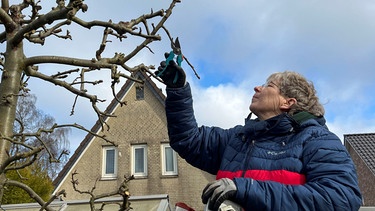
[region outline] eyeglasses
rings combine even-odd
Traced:
[[[279,88],[279,86],[272,81],[269,81],[261,86],[264,88],[267,87],[274,87]]]

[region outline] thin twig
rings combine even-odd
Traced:
[[[183,55],[183,60],[184,58],[193,71],[195,75],[199,80],[200,78],[200,77],[194,67],[189,61],[187,57],[183,54],[182,57]],[[167,30],[165,26],[162,26],[162,27],[168,36],[170,40],[171,43],[173,43],[173,39],[170,34],[169,31],[170,30]]]

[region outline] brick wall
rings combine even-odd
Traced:
[[[363,205],[366,206],[375,206],[375,176],[365,164],[364,162],[358,155],[352,147],[347,145],[348,152],[349,152],[352,158],[357,170],[359,185],[363,198]]]

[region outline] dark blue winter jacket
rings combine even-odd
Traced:
[[[219,179],[224,177],[233,179],[238,190],[233,201],[237,202],[247,210],[284,210],[288,211],[303,210],[358,210],[361,204],[361,197],[355,167],[347,151],[338,137],[327,129],[324,118],[310,118],[300,123],[285,113],[265,121],[247,120],[244,126],[236,126],[230,129],[225,129],[214,127],[198,126],[195,120],[192,103],[192,97],[189,84],[184,87],[175,89],[167,88],[166,111],[169,137],[171,146],[183,158],[193,166],[215,175]]]

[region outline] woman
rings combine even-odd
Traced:
[[[327,129],[325,123],[323,106],[319,102],[314,86],[298,73],[288,71],[272,74],[265,85],[253,88],[255,92],[249,109],[258,119],[247,119],[245,125],[239,125],[230,129],[202,126],[198,128],[194,115],[190,86],[185,80],[185,72],[172,61],[168,66],[163,61],[158,69],[158,73],[167,86],[166,112],[168,124],[168,132],[171,146],[183,158],[193,166],[216,175],[217,180],[207,185],[202,194],[202,201],[209,204],[209,209],[217,210],[223,201],[230,200],[240,205],[246,210],[358,210],[361,204],[361,197],[355,167],[348,153],[338,137]]]

